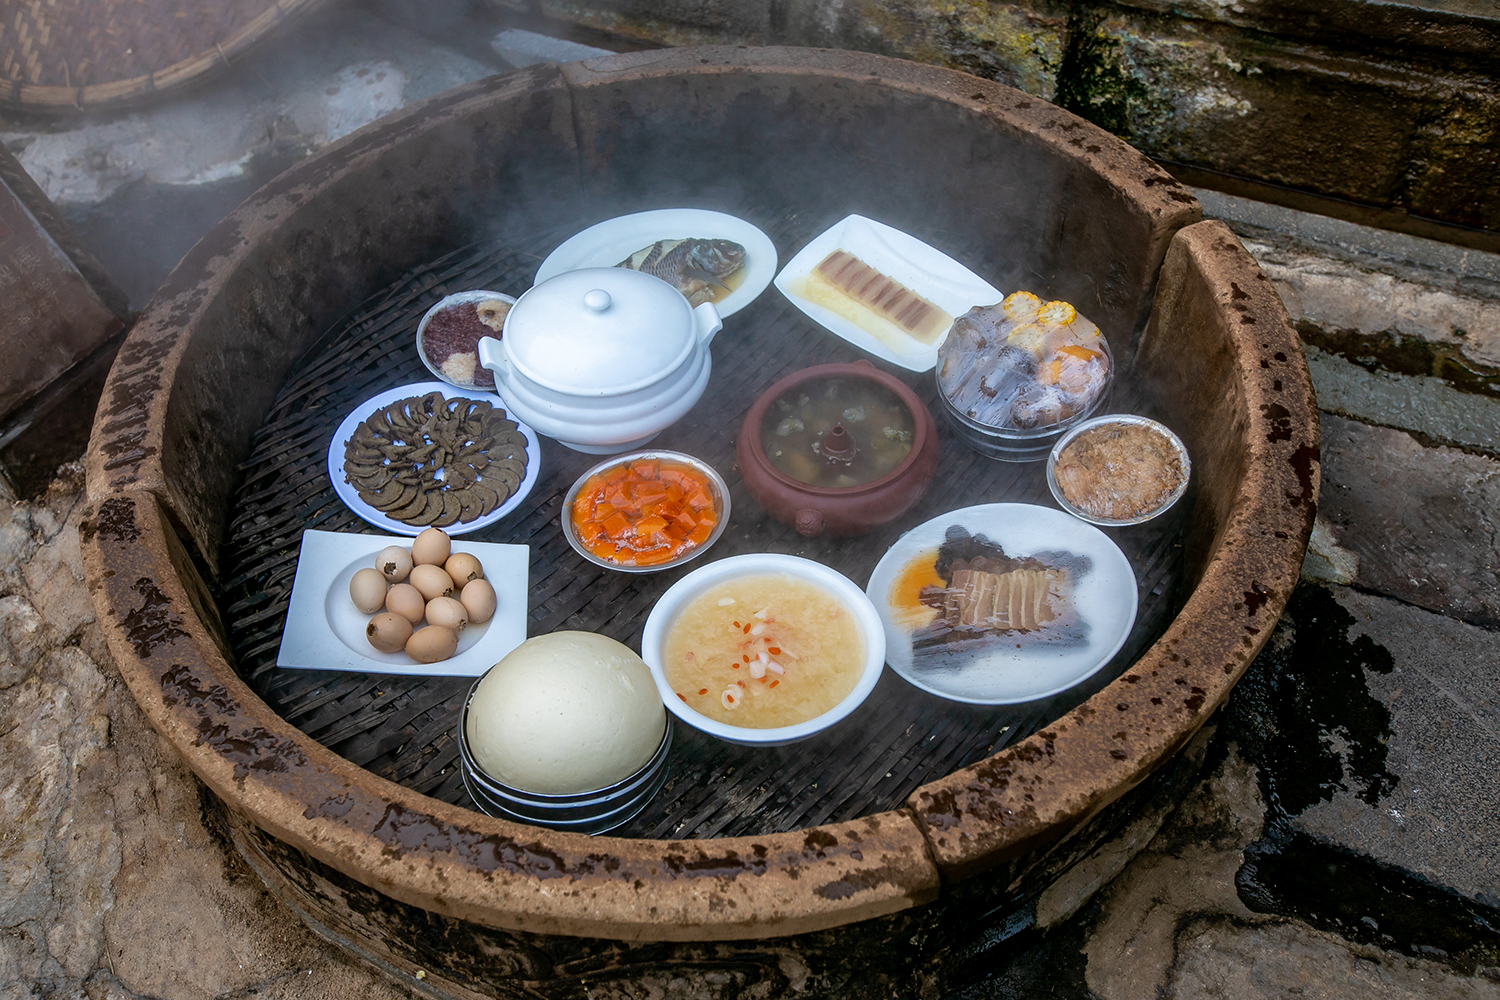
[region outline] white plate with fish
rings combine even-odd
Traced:
[[[477,389],[465,389],[441,382],[423,382],[396,387],[361,403],[346,416],[331,439],[327,456],[327,472],[337,495],[356,515],[377,528],[414,537],[430,524],[442,528],[450,535],[462,535],[493,524],[516,508],[536,484],[540,462],[540,444],[534,431],[505,412],[497,395]],[[364,424],[373,428],[380,439],[374,446],[376,450],[391,437],[390,427],[371,425],[397,403],[407,399],[424,399],[435,394],[441,396],[453,410],[461,399],[485,404],[502,421],[481,441],[473,441],[477,453],[458,475],[473,480],[463,499],[479,503],[478,514],[469,517],[471,508],[461,510],[460,519],[451,521],[442,516],[428,519],[419,511],[403,519],[403,508],[390,508],[390,514],[373,504],[382,490],[400,485],[392,482],[372,491],[373,480],[354,481],[354,471],[347,467],[354,438]],[[458,467],[447,463],[433,470],[417,469],[422,463],[414,461],[425,494],[455,492],[463,489],[449,486],[449,473]],[[377,463],[385,480],[394,478],[384,472],[395,467],[388,455]],[[416,449],[430,442],[399,445]],[[414,506],[418,497],[414,493],[408,503]]]
[[[1111,660],[1128,638],[1137,613],[1137,585],[1130,563],[1118,546],[1102,532],[1056,509],[1026,504],[1003,503],[974,506],[941,515],[907,532],[889,549],[874,570],[866,590],[886,626],[888,664],[909,683],[940,697],[973,704],[1019,704],[1059,694],[1087,679]]]
[[[429,664],[419,663],[404,652],[381,652],[369,644],[365,631],[371,616],[358,611],[350,597],[350,582],[357,570],[375,566],[376,555],[390,544],[409,546],[409,538],[309,530],[303,533],[288,611],[277,656],[278,667],[440,677],[453,676],[478,677],[525,640],[528,603],[529,546],[473,542],[456,543],[453,551],[470,553],[479,559],[496,594],[496,609],[489,621],[463,628],[453,657]]]
[[[938,350],[954,319],[975,306],[1001,302],[1003,294],[954,259],[909,234],[856,214],[849,216],[812,240],[776,275],[775,286],[804,313],[831,332],[872,355],[912,371],[925,372],[935,367]],[[893,311],[870,307],[846,293],[840,284],[862,284],[872,279],[886,291],[880,303],[896,303]],[[847,256],[830,260],[840,250]],[[880,283],[877,274],[895,285]]]
[[[660,253],[646,265],[686,294],[695,305],[702,301],[714,301],[720,316],[725,318],[746,307],[766,289],[776,274],[778,259],[774,244],[757,226],[725,213],[696,209],[663,209],[617,217],[591,226],[562,243],[543,261],[534,280],[537,284],[564,272],[585,268],[617,266],[661,244],[667,254],[677,251],[676,258],[664,259]],[[700,296],[713,290],[706,287],[697,299],[683,285],[661,273],[663,266],[674,273],[694,270],[691,263],[673,268],[673,263],[683,261],[689,248],[672,245],[690,241],[705,242],[727,240],[743,248],[743,261],[738,269],[720,278],[727,287],[718,290],[719,298]],[[704,284],[687,277],[688,289]]]

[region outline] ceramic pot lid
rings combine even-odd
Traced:
[[[533,382],[551,389],[577,395],[603,395],[627,392],[652,384],[679,367],[698,345],[692,309],[684,296],[663,280],[637,271],[612,267],[583,269],[561,274],[529,289],[515,304],[505,322],[502,345],[511,363]]]

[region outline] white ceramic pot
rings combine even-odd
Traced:
[[[516,418],[574,450],[594,454],[612,454],[639,447],[687,413],[703,394],[710,374],[709,344],[723,323],[712,303],[692,307],[679,291],[655,276],[623,268],[589,268],[560,274],[531,288],[518,299],[506,319],[501,340],[482,338],[477,346],[480,363],[494,373],[497,391]]]

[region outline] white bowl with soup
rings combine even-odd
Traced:
[[[848,716],[865,700],[878,682],[885,659],[885,635],[879,614],[863,590],[842,574],[814,561],[782,554],[751,554],[722,559],[687,574],[661,597],[646,620],[641,649],[667,709],[688,725],[729,742],[748,745],[782,745],[802,740],[826,729]]]

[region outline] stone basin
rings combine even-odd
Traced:
[[[1144,156],[1091,124],[1020,92],[955,72],[852,52],[717,47],[645,52],[521,71],[459,88],[366,127],[272,181],[211,231],[181,262],[128,335],[103,394],[87,458],[90,511],[83,534],[89,584],[113,653],[144,712],[213,793],[213,809],[247,861],[311,925],[367,959],[456,996],[515,996],[523,984],[660,965],[721,970],[724,996],[754,980],[786,985],[820,964],[893,968],[934,955],[916,932],[1034,895],[1100,841],[1214,712],[1267,639],[1296,582],[1317,501],[1319,430],[1311,386],[1294,329],[1270,285],[1226,226],[1204,221],[1193,197]],[[214,589],[242,461],[287,372],[328,327],[410,267],[502,229],[575,216],[579,206],[650,207],[718,190],[777,204],[856,199],[862,211],[895,225],[947,229],[1009,248],[1010,272],[985,275],[1001,289],[1035,284],[1078,305],[1107,332],[1122,373],[1146,386],[1193,456],[1196,487],[1185,546],[1187,594],[1175,618],[1129,669],[1081,705],[1005,751],[917,788],[901,808],[789,833],[678,841],[579,836],[508,823],[416,793],[351,764],[279,717],[237,674]]]

